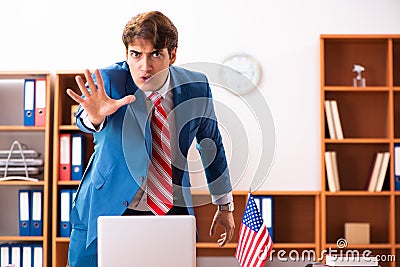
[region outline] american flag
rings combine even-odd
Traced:
[[[264,266],[266,262],[269,258],[271,253],[273,244],[267,228],[258,209],[251,193],[249,193],[247,205],[243,216],[239,235],[239,239],[235,255],[242,267],[257,267]]]

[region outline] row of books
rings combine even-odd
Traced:
[[[45,126],[46,122],[46,92],[47,82],[45,78],[38,78],[36,79],[25,79],[24,84],[24,126]]]
[[[330,138],[333,139],[339,139],[339,140],[344,138],[339,114],[338,107],[336,100],[325,100],[324,103],[326,119],[328,127],[329,133]]]
[[[18,191],[19,209],[19,230],[20,236],[42,236],[43,234],[43,200],[43,190],[29,190],[21,189]]]
[[[19,244],[18,243],[14,244],[0,244],[0,267],[8,266],[29,267],[43,267],[43,248],[42,244],[31,244],[23,243]]]
[[[77,133],[72,134],[70,133],[61,133],[60,136],[60,147],[59,180],[65,181],[72,180],[81,180],[83,172],[84,167],[85,147],[85,139],[83,134]]]
[[[373,164],[368,178],[368,183],[366,189],[370,192],[378,192],[382,191],[383,186],[389,164],[390,152],[379,152],[374,154]],[[337,158],[337,151],[325,151],[325,163],[326,173],[328,188],[330,192],[336,192],[341,190],[340,183],[338,167]]]

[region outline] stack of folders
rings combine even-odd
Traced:
[[[84,135],[78,133],[74,134],[68,133],[61,133],[60,136],[60,151],[59,174],[59,180],[65,181],[74,180],[81,180],[83,172],[83,168],[85,152],[85,142]]]
[[[0,267],[7,266],[30,267],[43,267],[43,248],[42,244],[28,244],[22,243],[20,244],[0,244]]]
[[[36,79],[25,79],[24,84],[24,126],[45,126],[46,122],[46,87],[47,87],[45,78],[38,78]]]
[[[261,215],[271,237],[272,241],[274,240],[273,231],[273,197],[271,196],[265,196],[256,195],[254,198],[256,204],[258,209],[259,209]]]
[[[326,254],[326,261],[325,265],[328,266],[360,266],[358,267],[365,266],[379,266],[379,262],[375,256],[365,256],[361,254],[359,255],[351,254],[347,255],[347,254],[342,255],[340,254],[336,255],[332,254],[328,254],[327,256]]]
[[[73,202],[75,198],[77,191],[76,189],[61,189],[59,194],[60,198],[60,214],[59,219],[60,217],[59,226],[59,236],[62,237],[69,237],[71,232],[70,218],[70,214]]]
[[[327,123],[330,137],[332,139],[339,139],[339,140],[344,138],[341,123],[338,107],[336,100],[325,100],[324,102],[326,118]]]
[[[44,163],[39,152],[35,151],[37,150],[30,149],[25,145],[21,145],[18,141],[14,141],[9,150],[0,150],[0,175],[4,177],[2,180],[15,178],[22,177],[29,178],[25,176],[37,175],[41,173],[43,168]],[[15,150],[14,147],[18,146],[19,149]]]
[[[20,189],[19,192],[19,226],[20,236],[43,236],[43,222],[42,218],[43,214],[43,190],[30,190]]]
[[[337,161],[337,156],[336,151],[326,151],[325,154],[325,159],[326,175],[328,184],[328,188],[330,192],[333,192],[340,191],[340,184],[338,168]]]
[[[372,166],[369,177],[369,181],[367,190],[370,192],[381,192],[382,190],[387,171],[388,169],[390,156],[390,152],[377,152],[379,153],[375,153]]]

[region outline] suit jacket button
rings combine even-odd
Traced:
[[[123,201],[123,205],[126,207],[128,207],[129,204],[128,201]]]

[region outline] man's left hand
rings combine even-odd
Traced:
[[[210,230],[210,236],[214,236],[215,233],[218,225],[224,226],[225,230],[220,236],[220,238],[217,242],[219,245],[221,247],[230,242],[233,236],[234,231],[235,227],[235,221],[234,223],[233,213],[228,211],[223,211],[217,210],[214,217]]]

